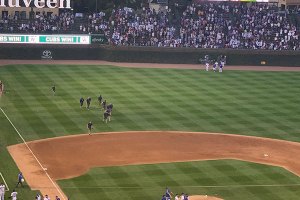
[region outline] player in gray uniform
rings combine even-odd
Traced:
[[[107,105],[107,110],[109,110],[110,116],[112,116],[113,104],[111,103]]]
[[[106,103],[107,103],[105,99],[102,103],[102,107],[105,111],[106,109],[106,105],[107,107]]]
[[[87,105],[87,109],[91,108],[90,107],[91,101],[91,97],[88,97],[86,100]]]
[[[107,124],[107,121],[110,121],[110,117],[111,115],[109,110],[106,110],[103,114],[103,122],[104,120]]]
[[[87,127],[89,131],[89,134],[90,136],[93,128],[93,125],[91,121],[89,123],[88,121]]]

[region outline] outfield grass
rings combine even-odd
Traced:
[[[224,72],[223,74],[193,70],[163,69],[133,69],[112,67],[108,66],[98,67],[66,66],[25,66],[11,66],[0,69],[1,78],[4,82],[8,91],[1,101],[1,105],[24,135],[27,140],[33,140],[42,138],[81,133],[86,132],[86,123],[90,120],[94,121],[96,131],[156,130],[173,130],[219,132],[249,135],[283,139],[295,141],[300,141],[300,125],[299,121],[300,113],[299,101],[300,89],[300,72],[246,72],[236,71]],[[101,123],[101,115],[96,102],[96,98],[100,93],[110,102],[114,102],[115,108],[113,122],[108,125]],[[79,100],[81,96],[85,97],[92,96],[92,110],[79,109]],[[57,88],[57,96],[53,97],[50,88],[54,82]]]
[[[87,132],[86,125],[88,121],[93,120],[96,132],[107,131],[148,130],[172,130],[218,132],[283,139],[300,142],[300,125],[299,121],[300,115],[299,99],[300,93],[300,72],[267,72],[225,71],[223,74],[196,70],[165,69],[135,69],[106,66],[90,66],[20,65],[20,66],[0,67],[0,79],[4,82],[7,93],[1,97],[0,104],[27,141],[51,137]],[[17,170],[6,150],[7,145],[22,142],[16,134],[3,115],[0,112],[0,162],[0,171],[8,177],[11,187],[16,178]],[[113,121],[105,125],[102,121],[102,116],[95,98],[100,94],[114,105]],[[79,109],[79,99],[82,95],[85,98],[92,96],[92,110]],[[54,97],[50,90],[54,83],[57,89],[57,93]],[[228,192],[227,196],[232,194],[235,189],[224,189],[224,193]],[[251,187],[252,193],[249,197],[256,196],[255,189]],[[279,189],[272,189],[279,193]],[[258,194],[262,191],[257,189]]]
[[[143,199],[148,200],[155,199],[159,199],[164,192],[165,187],[169,187],[174,194],[183,192],[195,195],[209,195],[214,196],[216,195],[225,199],[236,200],[295,200],[299,199],[300,193],[300,179],[296,176],[280,168],[245,162],[229,160],[221,160],[219,161],[212,161],[173,163],[152,165],[125,166],[119,167],[106,167],[93,169],[83,176],[69,180],[59,181],[61,188],[73,199],[87,200],[94,199],[100,199],[113,200],[117,199],[128,200],[134,200]]]

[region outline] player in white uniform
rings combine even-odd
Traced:
[[[42,200],[42,198],[40,194],[39,193],[37,194],[35,199],[38,200]]]
[[[174,200],[180,200],[179,197],[179,195],[177,193]]]
[[[14,189],[13,192],[12,191],[11,196],[12,200],[17,200],[17,194],[18,194]]]
[[[183,192],[180,197],[180,200],[184,200],[185,196],[185,194]]]
[[[44,200],[49,200],[51,199],[47,196],[49,195],[45,195]]]
[[[5,186],[2,182],[0,185],[0,200],[4,200],[5,190]]]
[[[204,58],[205,62],[206,71],[209,71],[209,67],[210,65],[209,60],[209,56],[207,55],[206,54]]]

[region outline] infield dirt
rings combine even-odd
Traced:
[[[29,142],[28,145],[45,168],[52,179],[57,180],[71,178],[85,174],[91,168],[105,166],[115,166],[145,164],[191,161],[227,159],[234,159],[247,161],[283,167],[284,168],[299,176],[300,174],[300,143],[255,137],[223,134],[211,133],[179,132],[169,132],[147,131],[145,132],[126,132],[104,133],[90,135],[77,135],[47,139]],[[33,188],[41,190],[43,194],[50,194],[54,191],[47,190],[53,188],[53,184],[48,180],[40,166],[31,158],[24,144],[19,144],[8,147],[8,149],[20,169],[23,173],[29,185]],[[41,180],[48,181],[49,186],[45,187],[46,182],[40,185]]]
[[[29,146],[42,164],[44,168],[43,170],[24,143],[7,147],[19,168],[23,173],[28,184],[33,189],[40,190],[43,194],[47,194],[53,198],[60,192],[63,194],[57,184],[51,180],[56,180],[70,178],[84,174],[92,167],[159,163],[168,162],[195,161],[203,160],[234,159],[247,161],[283,167],[300,177],[300,143],[263,138],[222,134],[204,133],[168,132],[127,132],[123,133],[101,133],[90,136],[86,135],[79,135],[55,138],[29,142]],[[169,64],[147,63],[123,63],[100,61],[48,60],[1,60],[0,66],[20,64],[30,64],[53,65],[65,64],[74,65],[111,65],[123,67],[143,68],[165,68],[188,69],[197,69],[204,70],[204,65],[196,64]],[[226,66],[225,70],[269,71],[300,71],[300,67],[260,66]],[[191,197],[191,200],[221,200],[220,198],[197,195]],[[50,175],[51,179],[47,177],[46,172]],[[167,142],[170,148],[165,148]],[[67,200],[66,195],[62,198]]]

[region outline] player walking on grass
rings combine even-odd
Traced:
[[[19,185],[20,183],[23,188],[23,186],[24,178],[22,173],[21,171],[18,175],[18,181],[16,187],[20,186]]]
[[[173,194],[167,186],[165,194],[166,197],[166,200],[171,200]]]
[[[98,98],[99,105],[101,106],[102,102],[102,98],[103,99],[100,93],[100,96]]]
[[[38,192],[35,198],[35,200],[43,200],[40,198],[42,198],[40,194]]]
[[[209,60],[209,55],[205,55],[204,59],[205,63],[206,71],[209,71],[210,62],[209,64],[210,61]]]
[[[213,71],[216,72],[218,66],[218,62],[215,62],[213,65]]]
[[[86,100],[87,105],[87,109],[90,109],[91,99],[91,97],[88,97]]]
[[[112,116],[113,104],[111,103],[107,105],[107,111],[109,111],[110,115],[111,116]]]
[[[84,102],[84,98],[82,96],[80,99],[80,108],[82,108]]]
[[[219,67],[219,72],[222,73],[223,71],[223,66],[220,62]]]
[[[0,200],[4,200],[5,192],[5,186],[2,182],[0,185]]]
[[[53,93],[53,97],[55,95],[56,91],[56,86],[54,84],[51,88]]]
[[[107,121],[110,121],[110,117],[111,115],[109,111],[107,109],[103,114],[103,122],[104,120],[107,124]]]
[[[180,200],[184,200],[185,196],[185,194],[183,192],[180,197]]]
[[[14,189],[11,194],[11,196],[12,200],[17,200],[17,194],[18,194]]]
[[[2,94],[3,90],[3,84],[1,80],[0,81],[0,94]]]
[[[106,109],[106,101],[105,99],[102,103],[102,107],[105,111]]]
[[[89,134],[90,136],[93,128],[93,124],[90,120],[90,122],[88,122],[87,127],[89,131]]]

